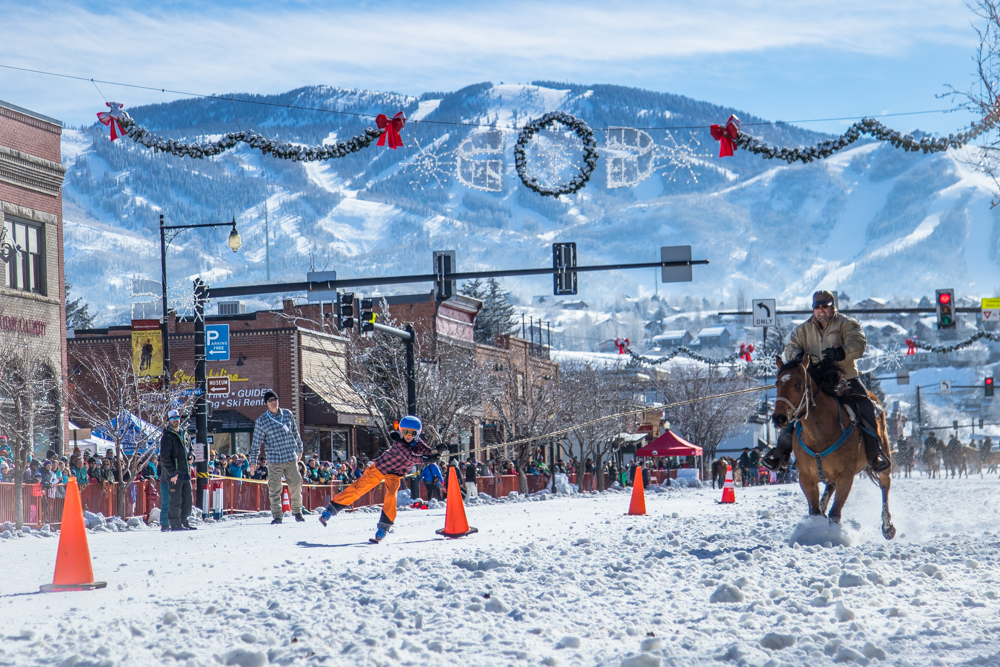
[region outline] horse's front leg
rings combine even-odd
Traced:
[[[896,529],[892,523],[891,515],[889,510],[888,499],[891,483],[890,477],[883,472],[879,477],[879,481],[882,493],[882,511],[881,516],[882,524],[881,528],[883,536],[887,540],[892,540],[896,534]]]
[[[833,495],[836,489],[836,484],[833,482],[826,482],[825,485],[824,491],[820,500],[820,506],[821,514],[825,513],[829,504],[830,499]]]
[[[828,515],[831,523],[840,523],[843,508],[850,493],[853,485],[854,476],[850,474],[844,474],[835,484],[835,494],[833,507],[830,510]]]
[[[810,470],[809,467],[815,460],[810,457],[805,457],[805,461],[803,466],[799,467],[799,484],[807,500],[809,508],[809,515],[825,515],[820,503],[819,480],[818,474],[814,465]]]

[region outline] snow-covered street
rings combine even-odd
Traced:
[[[340,516],[325,530],[312,515],[306,523],[271,526],[265,517],[203,525],[197,532],[163,534],[154,529],[89,535],[95,575],[108,589],[85,593],[31,594],[51,579],[57,540],[31,537],[0,542],[6,566],[0,596],[0,623],[8,640],[0,648],[0,664],[23,665],[306,665],[601,665],[628,666],[733,664],[1000,664],[998,480],[896,480],[891,501],[899,536],[887,544],[878,533],[879,495],[874,485],[859,480],[845,510],[845,526],[837,531],[803,522],[805,503],[796,485],[737,490],[737,506],[718,505],[718,491],[707,488],[646,492],[648,517],[627,517],[627,492],[468,506],[468,518],[479,534],[448,542],[433,533],[443,525],[443,509],[401,511],[395,529],[381,545],[368,545],[378,515],[370,510]],[[821,544],[788,546],[794,532]]]

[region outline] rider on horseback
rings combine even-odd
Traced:
[[[802,354],[837,362],[850,389],[842,398],[854,404],[858,412],[866,454],[871,468],[876,473],[887,471],[891,466],[889,458],[883,453],[881,440],[878,434],[876,410],[867,390],[859,379],[855,361],[863,356],[866,348],[866,339],[861,325],[855,320],[837,312],[833,294],[822,289],[813,294],[813,316],[794,330],[783,353],[786,362]],[[771,470],[778,470],[787,465],[793,446],[793,427],[789,426],[779,437],[777,445],[762,460],[762,465]]]

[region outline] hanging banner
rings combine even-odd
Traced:
[[[132,355],[134,372],[140,378],[159,379],[163,372],[163,350],[161,326],[159,320],[132,320]]]

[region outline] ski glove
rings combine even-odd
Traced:
[[[843,347],[835,347],[827,348],[822,351],[823,358],[838,362],[846,359],[846,353]]]

